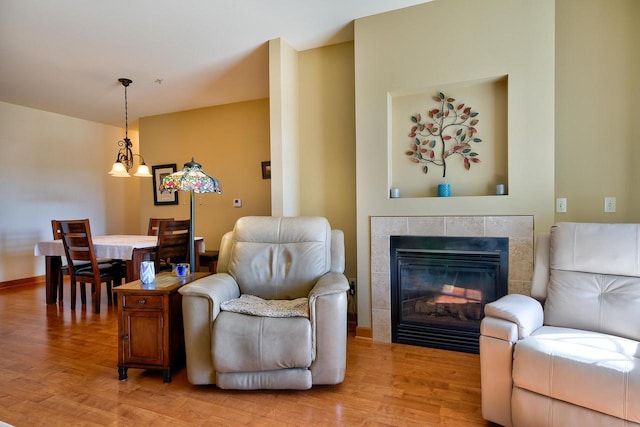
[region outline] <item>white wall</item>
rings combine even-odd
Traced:
[[[90,218],[93,234],[125,233],[130,229],[137,229],[138,202],[135,196],[138,184],[134,178],[116,180],[107,175],[116,153],[117,141],[123,138],[123,129],[56,114],[0,102],[0,214],[0,282],[36,276],[44,274],[44,257],[35,257],[33,252],[36,241],[52,238],[51,219]],[[133,140],[137,139],[137,133],[132,131]],[[128,215],[135,217],[133,222]]]

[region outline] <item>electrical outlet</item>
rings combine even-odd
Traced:
[[[233,199],[233,206],[236,207],[242,207],[242,200],[240,199]]]
[[[605,197],[604,200],[604,212],[607,213],[615,213],[616,211],[616,197]]]
[[[356,283],[356,279],[354,278],[350,278],[348,279],[349,283],[349,292],[351,296],[355,295]]]
[[[559,213],[566,213],[567,211],[567,199],[565,198],[557,198],[556,201],[556,212]]]

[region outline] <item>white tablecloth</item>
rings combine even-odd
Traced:
[[[107,236],[97,236],[93,237],[93,241],[96,257],[128,260],[132,259],[133,250],[157,246],[157,236],[137,235],[109,235]],[[36,243],[34,250],[35,256],[65,256],[63,245],[61,240],[50,240]],[[205,251],[204,239],[201,237],[195,237],[196,242],[197,251],[201,253]]]

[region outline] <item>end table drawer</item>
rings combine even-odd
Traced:
[[[162,308],[163,295],[128,295],[124,294],[123,297],[123,308]]]

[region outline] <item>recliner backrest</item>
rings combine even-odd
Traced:
[[[306,297],[318,278],[331,270],[331,251],[332,233],[328,221],[321,217],[266,217],[243,217],[237,221],[232,233],[224,236],[220,250],[218,272],[227,272],[235,278],[243,294],[250,294],[266,299],[290,299]]]
[[[549,282],[545,304],[545,324],[555,326],[576,328],[613,334],[630,338],[640,341],[640,224],[563,223],[559,223],[551,228],[549,244]]]
[[[572,223],[566,222],[557,224],[551,228],[550,268],[554,269],[627,276],[640,276],[640,224]]]

